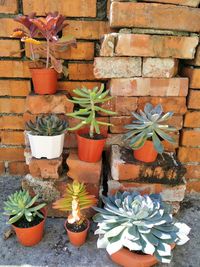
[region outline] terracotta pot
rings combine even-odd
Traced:
[[[53,69],[31,69],[32,79],[35,93],[42,95],[47,94],[55,94],[57,90],[57,76],[58,76],[57,72]]]
[[[73,232],[69,230],[68,229],[66,223],[67,225],[67,221],[66,219],[64,226],[66,230],[71,244],[78,247],[83,245],[85,243],[87,236],[88,231],[90,224],[89,220],[87,220],[88,227],[87,225],[87,227],[84,231],[80,232]]]
[[[155,256],[149,255],[141,255],[127,249],[123,248],[122,249],[115,253],[111,255],[110,256],[113,262],[114,262],[121,266],[126,267],[147,267],[154,266],[157,262],[158,264],[157,258],[156,260]]]
[[[154,162],[156,160],[158,153],[155,148],[152,141],[147,140],[143,146],[139,149],[138,150],[134,150],[133,152],[135,159],[136,159],[143,162]]]
[[[22,228],[16,227],[13,223],[12,227],[14,228],[18,241],[24,246],[33,246],[39,243],[42,239],[44,230],[44,226],[47,215],[47,211],[44,207],[41,211],[43,213],[44,217],[44,218],[39,224],[32,227],[26,228]]]
[[[82,129],[84,130],[79,130],[77,133],[78,152],[79,159],[83,161],[93,163],[97,162],[101,159],[103,150],[106,142],[106,135],[107,134],[103,133],[102,134],[105,138],[100,140],[95,140],[86,138],[81,136],[81,134],[88,133],[88,129]]]

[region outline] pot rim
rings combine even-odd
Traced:
[[[34,137],[48,138],[58,137],[59,136],[65,135],[65,132],[61,134],[58,135],[48,136],[43,135],[45,136],[41,135],[35,135],[31,134],[31,131],[26,131],[27,134]]]
[[[81,130],[76,131],[76,135],[77,135],[82,138],[87,140],[94,141],[102,141],[107,139],[107,133],[104,133],[104,132],[96,135],[100,135],[105,138],[99,139],[92,139],[81,136],[81,132],[82,134],[87,133],[85,134],[89,133],[89,131],[82,129],[83,130],[79,129]]]
[[[39,71],[37,72],[51,71],[52,73],[52,71],[57,73],[57,71],[53,68],[30,68],[31,71]]]
[[[87,224],[87,228],[80,232],[75,232],[71,231],[68,229],[66,223],[67,225],[67,218],[64,223],[65,230],[70,232],[71,233],[78,234],[84,232],[88,230],[90,226],[90,222],[89,219],[86,218]]]

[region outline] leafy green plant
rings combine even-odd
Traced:
[[[93,195],[89,195],[89,194],[86,190],[86,185],[85,187],[84,183],[80,183],[77,181],[73,181],[73,183],[71,184],[67,184],[66,192],[62,198],[53,203],[53,208],[58,209],[62,211],[69,211],[73,212],[68,216],[68,223],[72,224],[75,223],[81,224],[84,220],[84,216],[82,215],[81,210],[91,207],[97,203],[97,199]]]
[[[31,131],[32,136],[33,135],[48,136],[54,136],[59,135],[63,133],[67,130],[68,124],[67,122],[61,119],[55,115],[43,115],[36,117],[36,118],[35,122],[30,121],[26,123],[26,126],[27,130]]]
[[[146,254],[154,255],[158,260],[164,263],[170,263],[172,256],[171,251],[172,249],[171,244],[183,245],[189,240],[188,236],[190,229],[186,224],[177,222],[173,218],[171,212],[171,208],[166,204],[162,202],[160,195],[149,195],[142,196],[136,192],[126,192],[122,193],[118,192],[113,196],[103,197],[104,209],[94,207],[95,210],[99,212],[92,218],[98,224],[98,228],[95,233],[99,235],[97,243],[98,248],[106,248],[109,254],[112,254],[124,247],[128,248],[131,251],[141,251]]]
[[[99,105],[108,101],[112,99],[112,97],[107,95],[109,95],[109,90],[104,91],[104,85],[102,84],[100,88],[96,87],[95,87],[91,90],[84,87],[80,89],[77,89],[73,90],[77,97],[73,97],[73,100],[69,100],[72,102],[79,105],[80,106],[79,110],[75,111],[72,113],[68,113],[67,115],[78,119],[82,121],[79,124],[72,128],[67,129],[73,131],[80,129],[82,126],[90,125],[90,129],[89,134],[91,139],[95,138],[94,137],[94,133],[100,134],[100,127],[98,126],[104,125],[111,126],[112,124],[105,122],[103,122],[97,119],[97,114],[98,112],[102,112],[109,115],[113,115],[117,113],[107,110],[99,106]]]
[[[43,203],[36,205],[35,204],[38,199],[39,195],[34,196],[33,198],[30,196],[28,191],[24,190],[21,190],[14,193],[9,196],[7,201],[3,203],[5,204],[4,210],[5,210],[4,214],[10,216],[10,218],[8,222],[9,224],[13,224],[19,220],[23,217],[29,222],[33,221],[35,217],[36,216],[37,216],[41,218],[45,217],[38,211],[41,209],[47,204]]]
[[[159,104],[154,108],[151,103],[147,103],[144,108],[144,113],[141,109],[138,113],[132,112],[133,116],[138,120],[133,120],[131,124],[125,126],[125,128],[129,130],[124,136],[126,140],[130,138],[130,146],[134,151],[142,147],[147,139],[149,139],[153,141],[155,149],[161,154],[163,153],[164,149],[160,139],[162,139],[167,141],[173,143],[175,142],[173,138],[164,132],[169,131],[171,132],[177,129],[171,126],[162,124],[165,121],[172,117],[173,112],[168,112],[164,114],[162,106]]]

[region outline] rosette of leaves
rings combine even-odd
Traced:
[[[152,104],[148,103],[144,106],[144,111],[140,110],[139,113],[131,112],[135,119],[132,122],[132,124],[126,125],[125,128],[129,130],[124,136],[125,140],[130,139],[130,147],[134,150],[141,148],[147,140],[152,140],[155,148],[159,154],[162,154],[164,150],[161,140],[165,140],[171,143],[175,142],[174,138],[170,137],[166,132],[176,131],[176,128],[162,123],[171,118],[174,112],[168,112],[164,114],[162,106],[159,104],[154,108]]]
[[[104,209],[94,207],[95,210],[99,212],[92,218],[98,224],[98,228],[95,233],[99,235],[97,243],[98,248],[105,248],[109,254],[112,254],[124,247],[129,249],[131,251],[141,251],[146,254],[153,255],[161,262],[166,263],[170,263],[172,256],[172,244],[183,245],[189,240],[188,235],[191,229],[184,223],[175,222],[172,216],[170,207],[161,200],[160,195],[149,195],[142,196],[138,193],[134,192],[126,192],[122,193],[118,192],[113,196],[103,197]]]
[[[68,128],[68,130],[74,131],[79,129],[84,126],[89,125],[90,125],[89,135],[92,140],[94,136],[94,133],[100,134],[100,127],[101,125],[112,126],[112,124],[98,120],[97,113],[100,112],[104,113],[108,115],[112,115],[116,114],[116,113],[101,107],[100,104],[102,104],[112,99],[112,98],[109,94],[109,90],[104,91],[104,85],[102,84],[100,88],[96,87],[95,86],[92,90],[85,88],[87,87],[83,87],[80,89],[76,89],[72,91],[78,96],[72,98],[74,99],[69,101],[79,105],[81,107],[77,110],[76,110],[72,113],[68,113],[67,115],[80,120],[81,122],[74,127],[72,128]]]
[[[94,195],[90,195],[87,191],[85,186],[84,183],[80,183],[77,181],[73,181],[73,183],[71,184],[67,184],[66,192],[62,198],[53,203],[53,208],[63,211],[71,211],[71,213],[68,217],[68,223],[72,224],[75,223],[80,224],[84,221],[84,216],[82,215],[81,210],[91,207],[97,203],[97,200]]]
[[[26,123],[26,129],[31,132],[32,135],[47,136],[54,136],[59,135],[63,133],[67,130],[68,124],[66,121],[61,119],[57,116],[53,114],[54,115],[50,115],[44,116],[46,115],[37,116],[35,122],[30,121]]]
[[[23,217],[29,222],[33,221],[36,216],[42,218],[44,217],[39,211],[47,204],[43,203],[36,205],[35,204],[38,199],[39,195],[34,196],[33,198],[30,196],[28,191],[24,190],[20,190],[9,196],[7,201],[3,203],[5,204],[4,209],[4,214],[10,216],[8,223],[11,224],[15,223]]]

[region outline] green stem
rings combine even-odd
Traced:
[[[33,44],[30,43],[30,48],[31,54],[31,58],[34,62],[35,58],[33,47]]]
[[[49,64],[49,58],[50,54],[49,56],[50,52],[49,39],[47,39],[47,56],[46,67],[48,70]]]
[[[90,130],[89,134],[91,139],[95,138],[94,137],[94,126],[92,122],[95,120],[95,114],[94,103],[92,99],[91,100],[91,96],[90,95],[91,105],[92,119],[90,126]]]

